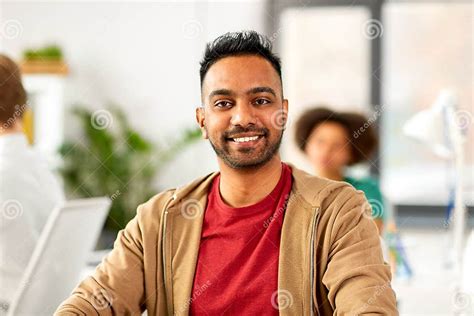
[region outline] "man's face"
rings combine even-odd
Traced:
[[[225,57],[211,66],[204,79],[202,90],[202,101],[203,107],[196,110],[196,118],[202,129],[204,138],[208,139],[219,158],[229,166],[236,169],[255,168],[265,164],[278,152],[287,118],[288,102],[282,98],[282,90],[279,76],[269,61],[259,56],[245,55],[239,56]]]

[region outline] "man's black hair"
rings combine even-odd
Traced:
[[[220,36],[213,41],[207,44],[203,58],[200,64],[200,81],[202,86],[205,76],[211,66],[219,60],[226,57],[244,55],[255,55],[263,57],[270,62],[280,77],[280,83],[282,80],[280,58],[272,52],[272,42],[266,37],[254,31],[243,31],[241,32],[230,32]]]

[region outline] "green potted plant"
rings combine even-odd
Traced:
[[[48,45],[41,48],[34,49],[30,48],[23,51],[23,59],[20,65],[22,73],[29,74],[35,74],[42,73],[62,75],[66,75],[68,72],[68,68],[63,59],[63,55],[62,51],[60,47],[56,45]]]
[[[122,111],[117,107],[111,107],[107,110],[93,112],[83,107],[75,107],[73,113],[80,121],[83,131],[83,139],[76,141],[67,141],[60,147],[60,153],[63,159],[63,165],[60,169],[69,197],[73,198],[97,196],[109,196],[112,200],[112,206],[104,228],[115,231],[122,229],[131,218],[135,215],[136,207],[155,194],[152,183],[160,169],[188,145],[198,140],[201,134],[199,128],[185,130],[180,137],[166,147],[155,145],[143,137],[131,127]]]

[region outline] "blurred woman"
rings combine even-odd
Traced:
[[[0,315],[6,311],[20,285],[20,282],[46,221],[56,205],[64,201],[64,194],[61,186],[43,158],[29,145],[23,130],[23,116],[27,108],[27,94],[22,83],[20,70],[13,60],[4,55],[0,54],[0,260]]]
[[[385,216],[384,204],[378,181],[372,177],[360,178],[346,176],[347,167],[360,163],[367,162],[377,147],[378,141],[374,130],[369,121],[362,115],[354,113],[333,111],[323,106],[305,111],[296,123],[296,131],[295,136],[297,145],[306,155],[313,167],[316,175],[338,181],[346,181],[359,190],[363,191],[372,208],[372,215],[381,235]]]

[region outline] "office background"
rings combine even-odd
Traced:
[[[33,127],[38,129],[33,139],[50,159],[52,166],[60,166],[63,157],[57,153],[56,145],[66,142],[86,142],[81,123],[71,111],[78,105],[102,117],[108,128],[115,128],[119,121],[108,106],[113,104],[122,110],[130,125],[151,143],[170,148],[190,129],[195,128],[195,107],[200,105],[199,66],[205,43],[226,32],[250,29],[266,34],[273,42],[283,61],[284,94],[290,100],[290,118],[282,148],[282,158],[311,172],[311,167],[292,141],[294,121],[306,108],[325,103],[339,110],[357,110],[373,118],[381,139],[379,153],[367,164],[352,168],[351,173],[358,175],[370,174],[379,177],[384,195],[391,205],[414,272],[413,280],[396,280],[402,315],[446,315],[460,302],[449,293],[450,279],[442,261],[449,246],[449,232],[444,225],[446,207],[451,195],[453,167],[450,162],[435,155],[429,148],[406,137],[402,130],[403,124],[418,111],[432,107],[442,90],[454,91],[458,100],[457,120],[465,133],[464,201],[469,210],[467,234],[473,226],[474,186],[473,85],[473,5],[471,1],[313,1],[256,1],[146,1],[137,3],[129,1],[0,1],[0,50],[21,62],[25,50],[52,44],[60,46],[68,70],[64,75],[25,75],[32,92],[33,118]],[[152,181],[154,191],[177,186],[217,169],[216,156],[207,142],[192,138],[164,165]],[[49,103],[57,115],[34,115],[35,103]],[[123,188],[110,192],[111,199],[125,191],[128,183],[122,183]],[[474,309],[474,301],[468,299],[469,308]]]

